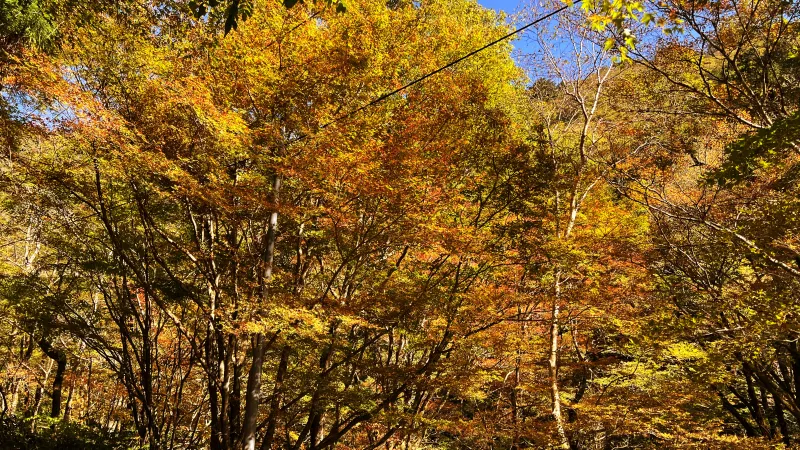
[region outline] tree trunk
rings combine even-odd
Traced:
[[[271,450],[277,423],[277,417],[279,413],[281,400],[282,396],[281,393],[288,365],[288,360],[290,348],[285,345],[282,350],[279,364],[275,380],[275,384],[272,397],[267,425],[267,429],[260,450]]]
[[[560,289],[560,272],[557,272],[555,278],[555,290],[552,304],[551,315],[549,373],[551,389],[552,407],[552,413],[555,420],[559,441],[558,448],[568,450],[570,447],[568,439],[565,431],[561,409],[560,393],[558,383],[558,345],[559,317],[560,309],[559,302],[561,294]]]
[[[231,441],[235,443],[239,441],[241,428],[241,375],[242,362],[239,357],[239,343],[237,337],[232,336],[229,338],[232,342],[232,350],[233,372],[230,398],[229,417],[228,422],[231,429]]]
[[[757,436],[755,429],[747,420],[727,399],[722,392],[718,391],[718,395],[722,403],[724,409],[730,413],[740,424],[744,429],[746,436],[751,437]]]
[[[261,377],[263,361],[264,345],[264,334],[258,333],[252,338],[253,346],[253,361],[249,371],[248,380],[246,391],[246,400],[245,411],[243,421],[242,438],[243,448],[247,450],[255,450],[256,439],[255,441],[256,424],[260,402],[261,390]]]
[[[41,403],[43,388],[41,387],[37,387],[35,393],[34,403],[28,413],[28,417],[33,418],[31,421],[31,432],[34,432],[36,428],[36,417],[38,413]]]
[[[51,417],[56,418],[60,416],[61,412],[61,404],[63,380],[67,362],[66,354],[62,350],[54,349],[51,344],[44,339],[40,339],[38,343],[39,346],[45,354],[56,362],[57,366],[53,382],[52,393]]]
[[[763,410],[757,396],[753,382],[751,373],[746,365],[744,367],[744,373],[746,382],[749,401],[753,415],[753,417],[761,432],[762,436],[771,437],[769,428],[766,422]]]
[[[214,334],[213,325],[210,321],[207,327],[207,333],[205,347],[206,358],[209,367],[207,373],[209,397],[211,438],[210,439],[210,450],[221,450],[223,441],[222,436],[222,430],[220,424],[219,393],[218,384],[218,376],[219,364],[214,351],[214,346],[212,342]]]
[[[248,376],[245,401],[245,413],[243,418],[242,441],[243,448],[247,450],[255,450],[255,436],[258,411],[260,405],[261,383],[261,375],[263,363],[264,345],[264,333],[258,333],[252,338],[253,344],[253,361]],[[266,284],[272,277],[278,217],[277,205],[270,216],[266,238],[266,245],[264,255],[264,271],[261,283],[262,298],[266,296]],[[273,203],[277,204],[282,180],[279,174],[274,174],[273,179],[273,193],[272,197]]]
[[[786,420],[784,414],[783,408],[780,400],[773,397],[774,409],[775,415],[777,419],[783,443],[785,444],[788,449],[791,445],[790,434]]]
[[[71,404],[75,387],[73,381],[70,385],[67,398],[65,404],[64,415],[63,419],[66,423],[70,420],[71,410]]]

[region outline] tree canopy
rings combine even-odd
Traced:
[[[440,68],[513,31],[504,18],[471,0],[226,1],[108,2],[0,0],[0,448],[298,449],[429,449],[792,448],[800,443],[800,160],[798,151],[800,4],[783,0],[692,0],[587,2],[536,22],[563,3],[528,4],[515,20],[533,24],[519,50],[505,39],[445,69]],[[432,73],[436,74],[392,95],[384,95]]]

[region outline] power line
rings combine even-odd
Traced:
[[[316,132],[301,135],[287,144],[290,145],[300,141],[312,135],[315,135],[332,125],[346,119],[399,93],[404,90],[417,84],[497,44],[533,26],[558,14],[573,5],[579,3],[583,0],[577,0],[569,4],[565,5],[544,15],[537,18],[531,22],[486,44],[485,45],[462,56],[437,69],[407,83],[401,87],[380,96],[363,105],[328,122],[319,127]],[[93,213],[87,215],[71,219],[74,221],[86,220],[96,215]],[[117,206],[121,206],[131,202],[125,202]],[[0,245],[1,249],[7,245]]]
[[[456,59],[437,69],[411,81],[401,87],[380,96],[363,105],[328,122],[319,127],[317,131],[310,134],[303,134],[289,144],[294,143],[320,132],[330,126],[353,116],[364,110],[377,104],[399,93],[404,90],[417,84],[497,44],[535,25],[560,13],[574,4],[578,4],[582,0],[578,0],[570,4],[565,5],[544,15],[537,18],[531,22],[468,53]]]

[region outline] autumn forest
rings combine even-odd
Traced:
[[[800,2],[793,0],[600,0],[525,2],[507,16],[470,0],[0,0],[0,449],[435,450],[787,449],[800,447]]]

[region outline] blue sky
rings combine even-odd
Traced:
[[[525,4],[530,3],[525,0],[477,0],[480,5],[499,11],[504,11],[508,17],[516,12]],[[531,49],[532,45],[531,41],[525,38],[528,34],[536,32],[530,29],[525,31],[512,41],[514,48],[523,52],[527,49]]]
[[[519,6],[521,2],[514,0],[478,0],[478,4],[479,3],[485,7],[490,8],[497,10],[501,10],[505,11],[509,14],[513,13]]]

